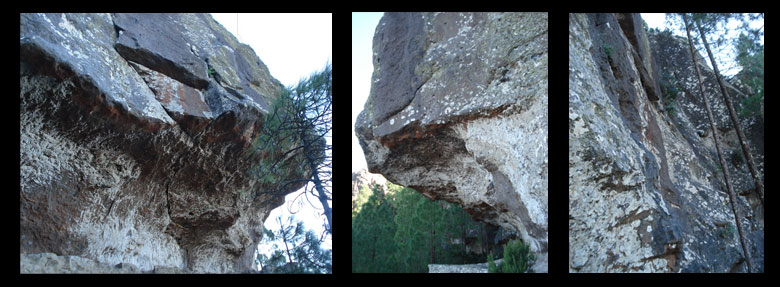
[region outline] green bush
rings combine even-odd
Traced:
[[[669,38],[673,37],[672,31],[667,27],[662,31],[659,33],[664,37],[669,37]]]
[[[488,255],[488,273],[499,273],[498,269],[494,261],[493,256],[491,251]]]
[[[676,107],[676,102],[673,98],[668,100],[667,101],[665,107],[664,107],[666,111],[669,115],[673,117],[675,115]]]
[[[739,167],[740,166],[744,163],[744,160],[741,149],[732,149],[730,155],[730,159],[732,163],[735,167]]]
[[[673,117],[676,111],[677,101],[677,97],[680,91],[675,85],[676,79],[674,76],[664,71],[660,80],[660,84],[662,92],[664,99],[665,107],[666,113]]]
[[[611,58],[612,52],[612,48],[609,44],[608,46],[606,43],[602,45],[602,47],[605,51],[606,54],[608,58]],[[609,59],[610,61],[612,60],[610,59]]]
[[[497,267],[492,258],[492,252],[488,256],[488,273],[520,273],[533,272],[532,266],[535,262],[536,256],[530,252],[530,247],[526,245],[520,240],[511,240],[504,248],[504,256],[503,261]]]
[[[723,227],[721,230],[721,237],[725,239],[733,239],[734,235],[736,231],[734,225],[730,223],[728,225]]]
[[[757,114],[760,110],[761,101],[763,100],[763,94],[758,94],[742,99],[739,109],[739,113],[742,118],[746,118],[751,117]]]

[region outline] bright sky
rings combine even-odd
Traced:
[[[332,58],[332,14],[256,14],[212,13],[212,17],[234,35],[242,42],[251,46],[257,55],[268,68],[272,76],[281,81],[286,86],[296,85],[300,79],[310,76],[312,72],[321,70]],[[304,191],[303,190],[287,195],[285,204],[273,210],[264,223],[266,228],[275,230],[279,228],[275,218],[281,214],[284,220],[290,214],[288,207],[295,213],[295,218],[303,221],[306,227],[313,230],[319,235],[323,231],[322,224],[326,218],[321,215],[321,206],[315,198],[310,197],[311,202],[316,205],[319,210],[315,210],[305,199],[302,207],[298,207],[297,203],[290,202],[298,195]],[[324,239],[322,247],[326,249],[332,249],[332,241],[329,236]],[[260,245],[259,250],[271,250],[271,246]]]
[[[354,126],[358,115],[362,110],[366,100],[370,91],[371,77],[373,72],[372,55],[372,44],[375,28],[384,13],[352,13],[352,125],[350,129],[352,134],[352,171],[356,171],[362,169],[366,169],[366,164],[363,152],[354,133]]]
[[[322,69],[327,61],[332,60],[332,14],[328,13],[316,14],[248,14],[226,13],[211,13],[212,17],[238,38],[240,42],[247,44],[252,47],[257,55],[269,69],[272,75],[287,86],[297,84],[299,79],[307,77],[313,72]]]
[[[738,73],[740,69],[734,61],[734,53],[730,45],[719,49],[712,47],[719,69],[725,75],[730,76]],[[641,13],[643,19],[647,24],[649,28],[657,28],[663,31],[667,26],[665,13]],[[729,32],[726,36],[727,39],[736,39],[738,32],[739,22],[735,20],[731,20],[727,25]],[[687,37],[685,31],[684,27],[669,26],[675,36]],[[695,46],[699,52],[707,61],[708,66],[712,68],[703,45],[700,44]],[[763,20],[759,21],[755,21],[750,23],[751,28],[758,28],[764,25]],[[692,27],[692,36],[697,38],[697,33],[695,33],[695,27]],[[713,47],[714,40],[708,37],[708,41]]]

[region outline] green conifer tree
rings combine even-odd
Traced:
[[[275,251],[268,257],[265,256],[259,257],[260,263],[266,272],[277,273],[332,273],[332,252],[321,248],[321,242],[312,230],[307,230],[302,222],[295,220],[293,216],[288,217],[286,221],[283,221],[281,215],[276,219],[280,226],[279,230],[270,230],[264,229],[264,242],[274,242]]]
[[[373,193],[362,207],[359,213],[353,218],[352,225],[352,272],[358,273],[365,272],[396,272],[395,265],[392,255],[396,248],[393,239],[396,229],[395,223],[393,222],[394,210],[392,206],[385,196],[379,185],[372,189]]]
[[[531,268],[535,262],[536,256],[530,251],[530,247],[526,245],[520,240],[512,240],[504,246],[504,257],[502,262],[497,266],[493,261],[492,254],[488,256],[488,266],[489,264],[488,273],[519,273],[534,272]]]
[[[258,178],[263,192],[282,193],[290,192],[289,188],[303,185],[306,189],[305,196],[312,196],[318,200],[326,218],[325,231],[332,235],[332,213],[330,205],[332,198],[331,190],[332,146],[330,142],[332,123],[332,68],[329,62],[323,70],[314,73],[306,79],[302,79],[296,86],[282,89],[281,94],[275,100],[271,110],[265,118],[262,130],[254,141],[253,146],[248,152],[248,156],[261,159],[251,168],[250,173]]]

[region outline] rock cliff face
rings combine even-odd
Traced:
[[[741,246],[734,227],[734,218],[714,147],[714,141],[698,90],[696,77],[686,39],[664,34],[646,34],[638,14],[571,14],[569,21],[569,271],[574,272],[744,272]],[[745,163],[732,156],[728,168],[734,178],[739,207],[746,216],[742,221],[753,257],[753,269],[763,271],[763,209],[753,189],[754,185]],[[730,153],[741,153],[714,76],[701,57],[696,55],[705,80],[707,97],[712,105],[721,137],[719,143]],[[763,118],[751,117],[741,122],[761,170],[763,166]],[[659,90],[663,81],[681,91],[674,100]],[[744,96],[737,88],[729,87],[736,103]]]
[[[281,203],[284,193],[270,193],[271,187],[259,185],[246,171],[256,158],[248,158],[245,152],[262,126],[264,115],[282,87],[249,47],[239,42],[207,14],[22,14],[20,26],[20,127],[21,131],[20,168],[20,250],[23,259],[38,253],[77,257],[111,265],[128,262],[142,271],[176,268],[188,272],[240,272],[251,268],[256,244],[262,235],[262,223],[269,212]]]
[[[383,174],[389,181],[416,189],[430,199],[442,199],[460,204],[477,219],[500,225],[519,234],[540,257],[536,267],[538,272],[546,272],[547,232],[547,15],[543,13],[387,13],[379,22],[374,37],[374,70],[371,93],[356,123],[356,133],[365,154],[370,172]]]

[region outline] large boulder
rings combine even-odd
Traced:
[[[126,263],[136,266],[139,271],[150,271],[159,266],[193,272],[241,272],[252,268],[256,245],[262,234],[262,223],[271,210],[282,203],[284,195],[298,187],[275,192],[276,186],[262,185],[246,172],[258,158],[246,152],[262,127],[265,114],[282,87],[248,46],[241,44],[207,14],[21,14],[20,33],[20,255],[50,253],[59,256],[75,256],[111,265]]]
[[[541,258],[547,255],[548,210],[547,183],[547,66],[547,13],[387,13],[379,22],[374,37],[374,69],[371,93],[356,123],[356,134],[365,153],[369,172],[381,174],[392,182],[416,189],[430,199],[442,199],[460,204],[477,219],[502,226],[519,234]],[[547,272],[546,260],[539,261],[537,272]]]
[[[742,249],[734,227],[735,220],[719,166],[713,139],[700,97],[687,40],[667,34],[647,34],[636,31],[636,17],[633,26],[620,22],[637,16],[606,14],[570,14],[569,22],[569,272],[744,272]],[[750,245],[755,270],[763,270],[763,210],[756,195],[750,191],[753,183],[744,163],[736,166],[728,165],[738,197],[737,207],[747,216],[741,220]],[[697,54],[697,63],[703,71],[707,96],[712,104],[721,137],[719,143],[726,149],[738,148],[733,130],[712,72]],[[666,75],[666,84],[679,90],[676,98],[668,94],[662,96],[671,101],[662,105],[650,95],[653,83],[645,81],[642,70],[648,68],[647,62],[654,71],[646,71],[648,75]],[[751,144],[753,154],[762,159],[763,135],[752,133]],[[745,130],[755,130],[756,118],[742,123]],[[650,53],[644,52],[642,46],[643,41],[649,43]]]

